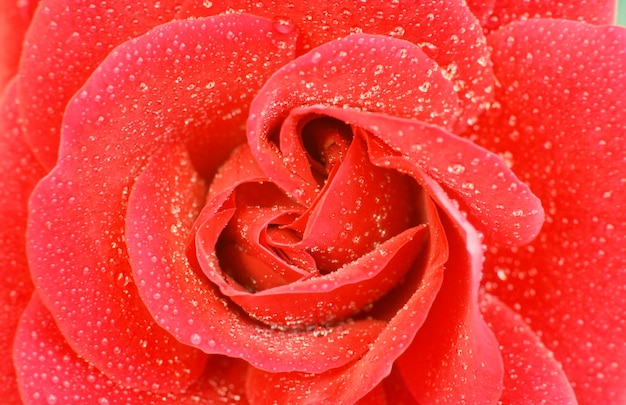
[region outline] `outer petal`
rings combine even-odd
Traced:
[[[565,405],[577,403],[573,390],[560,365],[549,350],[542,344],[539,338],[524,322],[519,315],[493,296],[486,293],[481,301],[481,310],[486,321],[498,340],[501,350],[504,363],[504,391],[499,403],[510,405],[519,405],[545,403],[547,399],[553,404]]]
[[[130,2],[117,0],[110,0],[105,3],[96,4],[90,0],[72,0],[68,1],[42,0],[33,20],[32,27],[27,36],[20,67],[19,95],[22,100],[21,110],[28,140],[37,156],[48,169],[56,162],[63,114],[67,103],[94,70],[116,45],[138,36],[158,25],[173,19],[179,0],[170,0]]]
[[[73,100],[67,109],[60,163],[34,192],[29,233],[29,255],[32,274],[41,297],[74,349],[112,378],[123,383],[153,390],[175,390],[183,388],[200,373],[206,358],[199,351],[175,340],[170,334],[158,327],[138,296],[127,257],[124,230],[124,217],[129,191],[149,156],[166,143],[191,144],[197,168],[210,177],[235,145],[244,140],[242,112],[247,109],[250,97],[276,67],[288,61],[293,37],[273,31],[271,22],[243,15],[231,15],[205,19],[170,23],[120,47],[107,59]],[[213,148],[197,148],[211,141]]]
[[[16,338],[15,357],[18,368],[21,394],[26,405],[51,404],[75,405],[92,404],[108,405],[119,404],[132,404],[153,405],[162,404],[179,405],[231,403],[245,401],[244,378],[247,365],[242,362],[215,356],[209,360],[202,376],[184,391],[163,394],[126,388],[117,384],[74,352],[58,329],[53,318],[35,294],[22,318]]]
[[[298,28],[301,33],[298,50],[300,54],[330,41],[355,33],[377,34],[409,41],[419,46],[434,59],[454,84],[459,96],[462,114],[457,126],[464,127],[468,121],[472,122],[491,99],[494,84],[488,52],[480,25],[468,7],[465,0],[434,0],[426,1],[404,0],[346,1],[320,0],[316,2],[272,0],[265,1],[237,0],[227,2],[187,0],[180,14],[209,15],[232,11],[248,12],[273,19],[284,29]],[[414,89],[424,83],[420,81],[406,87]]]
[[[570,0],[557,2],[549,0],[508,1],[497,1],[494,9],[485,28],[492,31],[509,23],[517,21],[522,21],[531,18],[547,18],[564,19],[582,21],[593,24],[613,24],[615,21],[617,3],[613,0]]]
[[[38,2],[37,0],[9,1],[0,1],[0,43],[1,47],[0,66],[0,95],[9,81],[17,72],[19,60],[21,56],[23,40]]]
[[[445,79],[434,61],[416,46],[408,42],[386,37],[367,35],[354,35],[321,46],[279,70],[265,85],[252,103],[248,123],[248,141],[259,164],[272,180],[296,198],[310,202],[314,198],[317,185],[309,183],[306,178],[294,177],[293,157],[278,149],[279,140],[273,138],[292,108],[319,104],[383,112],[395,116],[420,119],[444,126],[451,126],[458,112],[456,94],[450,81]]]
[[[18,403],[17,390],[15,383],[15,373],[11,357],[14,335],[20,315],[29,301],[33,289],[27,264],[25,240],[28,201],[30,194],[36,183],[44,174],[42,169],[23,140],[23,135],[20,130],[17,114],[17,104],[15,87],[13,82],[8,87],[1,101],[0,120],[0,222],[0,284],[0,358],[5,359],[0,365],[0,397],[9,404]]]
[[[502,86],[497,95],[498,104],[479,123],[474,137],[489,148],[505,155],[515,171],[541,199],[546,210],[546,224],[538,239],[526,248],[513,251],[493,250],[487,257],[486,286],[503,301],[522,314],[563,365],[580,401],[591,404],[618,404],[626,401],[626,271],[626,104],[626,29],[619,27],[597,27],[569,21],[537,20],[511,25],[490,36],[496,75]]]

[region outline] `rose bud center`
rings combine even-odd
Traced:
[[[241,180],[229,193],[219,212],[225,217],[219,221],[208,221],[199,228],[199,234],[219,231],[215,245],[215,260],[205,268],[205,273],[229,296],[255,318],[274,325],[307,326],[352,317],[388,293],[417,262],[426,236],[424,205],[426,200],[423,191],[413,178],[396,170],[373,163],[368,152],[368,132],[328,117],[315,117],[299,126],[303,152],[310,171],[319,186],[311,204],[305,207],[268,179]],[[263,298],[273,296],[273,304],[297,291],[302,310],[288,311],[283,320],[276,317],[280,312],[267,307],[269,301],[260,302]],[[222,173],[233,168],[237,157],[222,168]],[[206,257],[201,254],[207,241],[203,240],[199,255],[201,266]],[[346,293],[350,288],[359,290],[358,297]],[[330,302],[330,308],[320,312],[319,306]],[[318,306],[317,313],[306,308]]]

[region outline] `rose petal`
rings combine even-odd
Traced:
[[[25,143],[20,129],[18,117],[15,83],[11,81],[0,103],[0,176],[2,183],[0,190],[0,259],[0,357],[6,360],[0,364],[0,398],[9,403],[20,403],[15,380],[15,372],[11,354],[15,332],[19,318],[30,299],[33,289],[27,264],[25,240],[28,201],[30,194],[36,183],[45,173],[34,157]]]
[[[213,220],[209,219],[200,229],[197,235],[199,261],[205,272],[224,294],[230,297],[255,318],[270,324],[291,327],[320,324],[353,315],[388,292],[410,268],[415,267],[414,263],[420,253],[425,233],[424,227],[415,227],[389,239],[376,249],[353,262],[331,273],[314,277],[303,277],[298,281],[264,290],[250,293],[220,271],[220,264],[215,253],[217,238],[229,217],[223,219],[217,214]]]
[[[321,331],[306,330],[288,331],[273,329],[250,318],[226,298],[219,294],[218,290],[204,275],[195,262],[190,262],[187,257],[187,236],[191,230],[195,209],[204,199],[198,191],[184,191],[190,184],[190,163],[180,164],[184,159],[179,149],[169,147],[161,150],[146,168],[135,184],[129,205],[127,225],[130,251],[135,280],[144,301],[159,324],[178,339],[209,353],[217,353],[245,359],[257,367],[275,371],[303,370],[309,372],[319,372],[342,365],[361,355],[382,328],[382,322],[375,320],[363,320],[340,324]],[[154,215],[154,196],[157,192],[166,205],[159,215]],[[169,233],[173,223],[179,225],[176,235]],[[178,163],[168,166],[163,161]],[[176,209],[169,209],[172,200]]]
[[[25,404],[62,404],[66,405],[91,403],[104,405],[116,403],[133,404],[182,404],[213,403],[245,401],[244,378],[247,365],[242,362],[215,356],[211,358],[202,376],[183,392],[169,392],[164,394],[127,388],[116,384],[103,373],[76,354],[68,344],[57,327],[53,318],[35,294],[24,314],[19,325],[14,353],[19,375],[20,390]]]
[[[495,6],[487,24],[483,25],[490,31],[493,31],[510,23],[516,21],[522,21],[531,18],[547,18],[576,20],[598,25],[614,23],[616,14],[616,2],[613,0],[581,0],[562,2],[556,2],[549,0],[532,0],[528,1],[498,1]]]
[[[2,44],[2,58],[0,58],[0,95],[4,91],[10,80],[17,73],[18,65],[22,50],[22,43],[38,2],[37,0],[26,0],[22,1],[4,1],[0,2],[0,44]]]
[[[299,169],[291,167],[291,156],[282,156],[276,144],[278,140],[273,138],[279,126],[293,108],[321,104],[331,106],[350,106],[356,108],[383,112],[396,116],[422,119],[441,125],[451,125],[456,118],[458,101],[451,82],[444,78],[434,61],[412,43],[391,38],[368,35],[354,35],[321,46],[282,68],[270,78],[252,103],[248,123],[248,141],[255,157],[266,174],[283,189],[300,200],[312,201],[317,184],[303,184],[302,178],[294,178],[291,173]]]
[[[552,353],[541,342],[539,338],[521,318],[521,317],[495,297],[485,293],[480,303],[483,316],[499,342],[505,369],[503,394],[499,403],[513,405],[521,405],[539,403],[548,398],[555,403],[562,404],[577,404],[574,393],[560,365],[554,358]]]
[[[330,116],[361,128],[371,133],[416,164],[433,179],[439,182],[448,193],[459,202],[475,227],[485,234],[486,240],[492,243],[516,245],[526,243],[537,235],[543,222],[543,211],[540,201],[532,194],[527,186],[514,176],[502,160],[494,154],[438,127],[421,122],[348,109],[311,107],[294,110],[293,115],[320,114]]]
[[[490,37],[496,74],[501,85],[497,95],[499,106],[490,110],[471,136],[490,149],[505,154],[517,175],[528,183],[546,207],[546,223],[538,239],[526,248],[513,251],[495,250],[488,252],[486,266],[486,285],[492,293],[521,314],[562,364],[581,402],[593,404],[623,403],[626,396],[626,344],[625,312],[626,300],[626,213],[626,174],[625,167],[626,107],[623,96],[626,92],[626,29],[622,27],[599,27],[568,21],[539,20],[513,24],[495,33]]]
[[[391,293],[375,304],[369,315],[379,319],[385,319],[385,327],[364,355],[354,362],[338,369],[330,370],[322,374],[289,373],[283,374],[269,373],[254,369],[250,369],[247,387],[247,392],[252,402],[257,401],[261,403],[275,401],[279,403],[354,403],[376,387],[390,372],[395,361],[411,342],[426,318],[440,288],[443,275],[443,267],[448,258],[448,246],[434,204],[427,204],[427,208],[431,211],[429,217],[430,238],[427,250],[417,267],[423,270],[408,272],[406,279]]]
[[[489,18],[493,12],[497,0],[468,0],[467,2],[470,9],[480,22],[482,26],[485,26],[489,20]]]
[[[439,200],[447,212],[441,217],[451,254],[447,262],[442,286],[425,322],[408,348],[396,363],[410,391],[419,403],[493,403],[501,395],[502,363],[497,342],[480,315],[478,304],[478,290],[483,257],[481,244],[477,234],[449,201]]]
[[[105,6],[95,6],[91,0],[73,0],[69,3],[55,0],[41,0],[27,35],[20,66],[19,95],[22,101],[21,110],[28,141],[37,157],[46,168],[51,168],[56,161],[64,109],[70,99],[100,63],[116,45],[142,34],[159,24],[172,20],[177,9],[177,0],[159,0],[158,7],[152,2],[129,2],[116,0],[108,0]]]
[[[253,0],[236,0],[227,2],[186,0],[180,15],[210,15],[234,11],[247,12],[273,19],[281,30],[299,30],[299,55],[325,43],[356,33],[376,34],[409,41],[419,46],[442,67],[447,77],[454,82],[462,109],[457,127],[461,128],[474,121],[477,115],[492,98],[494,84],[486,42],[479,24],[464,0],[410,1],[406,2],[379,0],[365,2],[360,0],[340,1],[319,0],[315,2],[271,0],[261,2]],[[414,89],[425,83],[420,80],[406,87]],[[387,65],[384,58],[379,64]]]
[[[302,230],[302,241],[295,245],[309,250],[316,261],[318,268],[324,272],[332,271],[374,249],[377,245],[407,229],[418,224],[419,212],[422,208],[417,184],[404,174],[382,167],[377,167],[371,163],[367,151],[366,141],[360,133],[355,135],[343,161],[332,174],[311,207],[312,209],[303,216],[306,220],[306,224]],[[356,241],[353,236],[359,236]]]
[[[42,298],[71,344],[80,354],[114,380],[150,390],[179,390],[195,379],[206,359],[199,351],[175,340],[155,324],[152,316],[139,299],[127,257],[124,230],[124,214],[130,188],[150,155],[163,145],[188,142],[195,153],[192,158],[201,172],[210,176],[236,144],[244,140],[242,113],[247,107],[250,97],[276,67],[289,60],[294,37],[275,32],[271,22],[240,14],[212,18],[174,22],[160,27],[117,48],[73,99],[67,110],[59,163],[51,174],[39,184],[32,199],[29,235],[29,258],[34,281]],[[196,148],[207,142],[213,142],[213,148]],[[176,108],[171,108],[172,100],[176,100]]]

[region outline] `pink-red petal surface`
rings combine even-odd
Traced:
[[[336,324],[320,331],[308,330],[283,330],[271,328],[251,318],[221,294],[216,286],[207,279],[194,261],[187,258],[187,236],[193,224],[194,212],[202,201],[197,189],[193,191],[190,185],[190,164],[180,165],[185,155],[173,148],[165,148],[156,155],[137,182],[133,190],[128,212],[128,235],[135,280],[145,303],[161,326],[178,339],[209,353],[217,353],[244,358],[254,366],[273,371],[291,371],[320,372],[343,365],[359,357],[376,337],[384,325],[382,321],[367,319]],[[166,204],[160,215],[153,215],[155,202],[152,197],[157,194]],[[172,224],[177,224],[176,232],[171,234]],[[178,163],[169,167],[164,162]]]
[[[464,0],[447,0],[425,1],[404,0],[346,1],[321,0],[316,2],[271,0],[267,1],[239,0],[224,2],[202,2],[195,0],[186,0],[180,15],[210,15],[232,11],[248,12],[272,19],[284,29],[298,29],[300,33],[298,47],[299,55],[320,45],[351,34],[373,34],[405,40],[416,44],[435,60],[455,86],[462,108],[461,117],[457,125],[461,128],[474,120],[477,115],[491,99],[494,84],[485,39],[479,23]],[[423,80],[406,86],[413,89],[423,84]]]
[[[457,199],[462,210],[466,211],[474,226],[484,233],[488,243],[514,245],[527,243],[537,235],[543,222],[544,215],[541,203],[519,179],[509,170],[504,161],[491,152],[436,126],[385,115],[362,112],[350,109],[313,107],[296,110],[293,115],[323,114],[359,127],[371,133],[401,155],[418,165],[431,178],[437,181],[451,197]]]
[[[19,125],[15,87],[12,81],[0,102],[0,176],[3,180],[0,190],[0,260],[0,357],[6,359],[0,363],[0,397],[8,404],[19,403],[15,381],[15,373],[11,357],[14,335],[20,315],[30,299],[33,289],[28,267],[25,241],[28,198],[37,181],[44,175],[43,170],[34,157],[25,143]]]
[[[29,0],[17,1],[8,0],[0,2],[0,43],[2,47],[0,54],[0,93],[1,95],[10,80],[17,72],[18,66],[22,51],[22,43],[31,20],[38,1],[36,0]]]
[[[503,395],[499,398],[499,404],[506,405],[521,405],[542,403],[549,399],[550,403],[565,405],[577,404],[576,398],[567,378],[560,365],[552,353],[542,344],[540,339],[521,318],[521,316],[494,297],[486,293],[481,300],[481,310],[489,328],[493,331],[500,346],[504,367]]]
[[[69,100],[112,49],[123,42],[147,32],[151,28],[173,19],[177,8],[178,0],[142,1],[128,1],[112,0],[97,5],[90,0],[74,0],[68,1],[42,0],[33,18],[32,29],[28,31],[20,65],[19,96],[23,101],[21,108],[27,139],[37,157],[46,168],[51,168],[56,162],[60,138],[63,113]]]
[[[495,72],[501,86],[496,95],[498,104],[479,123],[474,138],[488,148],[506,156],[516,174],[526,182],[542,202],[546,211],[546,222],[540,236],[527,247],[512,251],[498,250],[488,251],[486,266],[486,285],[492,293],[523,316],[560,361],[581,403],[622,404],[626,399],[626,300],[626,114],[626,29],[622,27],[599,27],[576,22],[556,20],[538,20],[510,25],[488,38],[492,47]]]
[[[496,1],[495,6],[489,18],[488,22],[483,26],[492,31],[509,23],[517,21],[522,21],[532,18],[548,18],[572,20],[600,25],[607,24],[613,24],[615,20],[617,2],[614,0],[567,0],[563,1],[541,0],[518,1],[508,0]]]
[[[248,123],[248,140],[252,151],[262,168],[275,182],[289,193],[306,201],[312,201],[317,184],[309,184],[305,178],[293,176],[298,167],[292,167],[293,156],[281,156],[282,152],[277,148],[278,139],[272,139],[283,120],[287,118],[291,109],[321,104],[328,106],[346,107],[381,112],[400,117],[420,119],[444,126],[452,126],[458,114],[458,99],[451,82],[444,77],[434,61],[418,47],[408,42],[387,37],[358,34],[323,45],[304,55],[277,71],[264,86],[252,103]]]
[[[32,198],[29,234],[29,256],[32,275],[39,294],[73,348],[113,379],[131,385],[156,391],[180,390],[197,378],[207,360],[200,351],[178,341],[157,325],[137,294],[125,246],[125,212],[129,192],[147,157],[161,146],[172,142],[192,145],[198,167],[209,177],[229,153],[230,149],[245,138],[242,127],[250,97],[276,67],[289,61],[291,36],[275,31],[271,22],[249,16],[231,15],[212,18],[175,22],[160,27],[117,48],[77,94],[67,109],[59,163],[51,174],[39,184]],[[214,149],[195,146],[212,142]],[[172,100],[177,100],[176,108],[171,108]]]
[[[391,372],[394,362],[409,345],[427,317],[432,304],[440,288],[444,270],[443,266],[448,257],[448,247],[436,207],[431,201],[427,201],[426,208],[430,232],[430,241],[426,252],[401,285],[381,301],[375,305],[371,313],[371,317],[387,319],[386,323],[365,354],[353,362],[339,368],[331,369],[321,374],[309,374],[297,372],[287,373],[271,373],[251,368],[248,375],[247,392],[252,403],[319,403],[352,404],[370,392]],[[379,392],[374,394],[376,399],[383,394]]]
[[[501,396],[503,372],[498,343],[479,312],[478,291],[483,255],[477,233],[448,202],[440,201],[447,212],[441,216],[451,255],[446,262],[442,286],[425,322],[408,348],[398,359],[397,365],[409,390],[419,403],[493,403]]]
[[[247,365],[240,361],[215,356],[211,358],[199,379],[183,391],[172,391],[162,394],[123,387],[111,380],[103,373],[74,352],[56,326],[54,319],[35,294],[21,319],[16,338],[15,357],[18,368],[21,394],[25,405],[51,404],[76,405],[90,404],[109,405],[139,404],[152,405],[164,404],[179,405],[236,403],[245,400],[244,384]]]

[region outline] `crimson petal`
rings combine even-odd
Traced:
[[[535,20],[510,25],[490,36],[496,75],[501,86],[497,93],[498,108],[494,108],[479,122],[475,133],[469,135],[491,150],[507,155],[515,173],[527,182],[543,203],[546,210],[546,223],[538,238],[526,248],[512,251],[502,249],[488,251],[484,283],[492,293],[523,316],[561,363],[581,403],[622,403],[626,393],[626,347],[625,308],[626,262],[626,194],[625,147],[626,129],[626,27],[600,27],[565,20]]]
[[[0,398],[9,403],[18,403],[19,399],[15,380],[15,372],[11,354],[18,321],[32,294],[33,289],[26,257],[25,237],[28,211],[28,198],[37,181],[45,174],[26,144],[19,126],[15,85],[12,81],[0,102],[0,175],[3,180],[0,190],[0,269],[0,357],[6,360],[0,364]]]
[[[481,317],[478,304],[478,290],[483,257],[478,235],[456,210],[452,210],[448,201],[447,214],[442,215],[442,221],[450,248],[450,255],[447,262],[442,286],[424,324],[409,347],[398,359],[397,364],[409,390],[419,403],[494,403],[500,396],[502,388],[502,362],[497,341]]]
[[[425,206],[429,213],[429,239],[425,254],[415,268],[423,271],[410,271],[401,285],[391,293],[375,304],[370,315],[374,318],[386,320],[384,326],[367,351],[353,361],[340,368],[332,369],[320,374],[294,372],[288,373],[273,373],[253,368],[248,372],[247,393],[252,403],[269,403],[273,402],[294,404],[303,403],[354,403],[375,390],[371,395],[375,398],[381,398],[379,383],[388,376],[396,360],[407,348],[426,319],[441,286],[444,270],[444,265],[448,258],[448,247],[436,207],[431,202]],[[365,403],[371,398],[364,398]]]
[[[294,371],[319,372],[344,365],[361,355],[383,327],[383,322],[376,320],[364,320],[342,323],[321,331],[308,330],[286,331],[271,328],[252,319],[226,298],[220,294],[218,288],[205,277],[198,265],[187,259],[187,236],[191,232],[194,209],[204,200],[202,194],[184,187],[190,187],[190,163],[185,153],[178,148],[167,147],[157,153],[136,182],[129,205],[127,224],[132,263],[135,270],[135,280],[146,305],[159,324],[179,340],[207,352],[243,358],[255,366],[272,371]],[[157,193],[167,204],[160,214],[155,216],[153,198]],[[175,235],[171,235],[172,223],[179,226]],[[168,209],[170,202],[175,200],[177,209]],[[179,163],[170,166],[164,165],[164,161]]]
[[[126,252],[124,215],[130,189],[148,157],[164,145],[188,143],[194,152],[192,159],[204,176],[211,176],[233,147],[244,140],[244,118],[250,97],[276,68],[289,60],[295,38],[275,31],[270,21],[242,15],[227,15],[213,18],[173,22],[162,26],[117,48],[77,94],[67,109],[59,164],[35,189],[31,203],[28,253],[32,275],[41,297],[74,349],[114,380],[141,388],[169,391],[184,388],[201,373],[206,357],[200,351],[176,340],[158,326],[139,298]],[[213,148],[197,148],[206,142],[213,142]],[[177,108],[170,108],[171,100],[177,100]],[[205,114],[219,119],[207,120]],[[269,59],[256,58],[260,53]],[[241,96],[232,99],[233,91]]]
[[[517,178],[497,155],[466,140],[437,127],[426,123],[373,113],[369,113],[348,109],[341,109],[326,107],[312,107],[295,110],[293,115],[322,114],[338,119],[366,130],[417,165],[431,178],[439,182],[446,191],[461,203],[461,208],[467,211],[473,225],[484,233],[490,243],[498,243],[516,245],[527,243],[537,235],[543,223],[544,215],[540,200],[535,197],[527,186]]]
[[[455,128],[464,128],[468,122],[473,122],[478,114],[493,97],[494,82],[486,42],[478,20],[471,12],[481,9],[480,18],[484,21],[492,0],[477,8],[476,1],[470,2],[470,6],[463,0],[398,1],[380,0],[368,1],[354,0],[344,1],[320,0],[315,2],[271,0],[261,2],[254,0],[232,0],[227,2],[186,0],[181,11],[181,16],[213,15],[225,12],[247,12],[272,19],[282,30],[299,30],[298,55],[302,54],[328,42],[357,33],[372,34],[405,40],[417,45],[435,60],[455,86],[461,108],[461,116]],[[415,89],[425,82],[406,83],[406,88]],[[385,66],[384,58],[380,63]]]
[[[540,403],[548,398],[555,403],[572,405],[577,403],[573,390],[560,365],[549,350],[541,343],[540,339],[521,318],[521,317],[495,297],[485,293],[481,301],[481,310],[487,323],[499,342],[505,369],[503,394],[500,398],[500,403],[512,405],[520,405]]]
[[[18,88],[22,102],[20,106],[28,141],[38,159],[49,169],[55,164],[59,145],[63,112],[71,98],[113,48],[125,41],[143,34],[159,24],[172,20],[177,9],[178,0],[160,0],[157,7],[153,1],[129,2],[117,0],[108,0],[105,6],[95,6],[91,0],[72,0],[68,2],[60,2],[56,0],[41,0],[27,34],[21,61]]]
[[[124,387],[111,380],[103,373],[74,352],[58,329],[53,318],[36,294],[26,309],[20,323],[16,337],[16,346],[14,351],[19,377],[20,390],[25,405],[49,404],[82,405],[87,402],[101,405],[116,404],[137,404],[156,405],[165,403],[187,405],[201,403],[215,403],[245,401],[245,394],[243,390],[247,365],[242,362],[215,356],[210,359],[201,377],[183,391],[171,391],[163,394]]]
[[[0,94],[2,94],[11,79],[17,72],[18,66],[22,51],[23,41],[38,2],[38,0],[23,0],[25,1],[14,2],[4,1],[0,3],[0,43],[3,47],[2,54],[2,58],[0,58]]]
[[[544,18],[565,19],[579,21],[583,21],[588,23],[601,25],[606,24],[614,24],[616,15],[616,1],[612,0],[578,0],[563,2],[555,2],[551,0],[532,0],[528,1],[497,1],[487,24],[484,25],[487,30],[493,31],[512,22],[525,20],[531,18]]]
[[[353,35],[321,46],[280,69],[267,82],[252,103],[248,123],[248,141],[255,157],[264,171],[276,183],[296,198],[303,201],[312,201],[317,186],[300,177],[294,179],[292,172],[300,169],[292,167],[292,156],[281,156],[275,137],[281,123],[293,108],[321,104],[329,106],[349,106],[355,108],[383,112],[396,116],[422,119],[439,125],[452,126],[458,114],[458,100],[451,82],[444,78],[436,63],[414,44],[392,38],[368,35]]]

